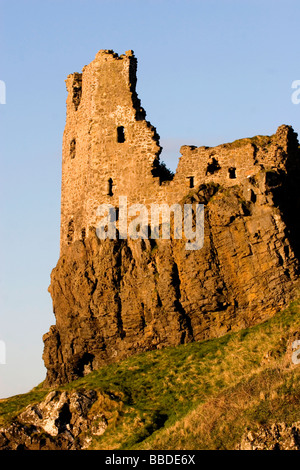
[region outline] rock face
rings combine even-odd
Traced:
[[[101,403],[101,396],[100,398],[95,390],[87,390],[81,393],[77,392],[60,392],[56,391],[50,392],[42,402],[38,404],[28,406],[9,426],[0,430],[0,450],[71,450],[84,449],[90,442],[84,438],[87,430],[93,435],[97,436],[103,434],[107,427],[107,420],[104,414],[95,412],[90,415],[91,408],[97,400]]]
[[[66,248],[52,274],[50,288],[57,322],[44,337],[45,346],[44,359],[48,371],[47,380],[49,384],[61,383],[75,379],[104,364],[124,358],[137,352],[220,336],[232,329],[238,329],[252,325],[271,316],[284,306],[296,293],[298,285],[298,263],[280,209],[274,205],[274,197],[266,182],[267,174],[264,170],[253,184],[257,195],[256,201],[246,200],[240,187],[225,189],[217,186],[205,185],[195,190],[185,201],[205,203],[204,247],[200,250],[190,251],[185,250],[185,240],[99,240],[95,233],[84,241],[77,241]]]
[[[136,61],[131,51],[120,57],[110,51],[100,51],[93,62],[80,73],[68,77],[67,123],[64,136],[63,159],[61,242],[61,256],[51,276],[50,292],[52,297],[56,323],[44,337],[44,360],[47,370],[47,385],[61,384],[82,376],[104,364],[110,363],[142,351],[220,336],[227,332],[252,325],[273,315],[294,298],[299,288],[299,207],[300,162],[297,135],[290,126],[281,126],[273,136],[245,139],[213,148],[184,146],[176,174],[172,177],[159,162],[160,147],[155,129],[147,122],[135,91],[136,75]],[[126,196],[129,204],[142,203],[149,208],[152,203],[205,204],[204,245],[200,250],[186,251],[186,239],[169,239],[99,239],[96,234],[98,205],[104,203],[117,207],[119,196]]]
[[[262,427],[255,431],[248,432],[243,438],[236,450],[300,450],[300,422],[297,422],[290,425],[283,423],[274,423],[270,428]]]

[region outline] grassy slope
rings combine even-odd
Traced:
[[[300,420],[300,365],[293,365],[291,361],[291,343],[296,338],[300,338],[300,299],[274,318],[254,327],[216,339],[140,354],[118,364],[107,366],[61,388],[71,390],[95,389],[100,391],[100,398],[92,408],[91,413],[105,413],[109,425],[104,435],[93,438],[91,448],[110,449],[231,449],[238,443],[246,428],[253,429],[258,425],[284,421],[288,424]],[[31,392],[8,399],[0,403],[0,426],[8,422],[28,404],[42,400],[48,391],[39,386]]]

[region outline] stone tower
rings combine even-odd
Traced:
[[[108,202],[116,206],[118,195],[126,195],[129,201],[145,203],[159,187],[159,177],[155,177],[155,169],[161,149],[158,142],[159,138],[155,130],[145,119],[145,113],[141,106],[135,90],[137,61],[131,50],[120,56],[109,50],[101,50],[93,61],[83,69],[82,73],[75,73],[68,76],[66,82],[68,92],[67,103],[67,117],[63,140],[62,186],[61,207],[61,247],[86,236],[90,226],[94,226],[97,208],[100,203]]]

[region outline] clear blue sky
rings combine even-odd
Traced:
[[[258,134],[273,134],[280,124],[290,124],[299,133],[300,105],[291,104],[292,82],[300,79],[299,42],[300,0],[48,0],[0,0],[0,79],[6,82],[6,105],[0,105],[1,202],[0,259],[0,340],[5,341],[7,352],[7,363],[0,366],[0,397],[25,392],[42,381],[46,375],[42,360],[42,336],[55,321],[50,296],[47,291],[51,270],[58,260],[60,211],[61,145],[65,119],[65,79],[68,74],[77,71],[92,60],[99,49],[112,49],[121,54],[132,48],[138,59],[138,77],[137,90],[148,119],[157,129],[164,148],[162,158],[172,169],[176,168],[180,145],[187,144],[211,146]]]

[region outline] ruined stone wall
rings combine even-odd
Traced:
[[[145,118],[145,113],[136,94],[136,72],[137,62],[131,50],[120,56],[111,51],[104,50],[98,52],[94,61],[83,69],[82,74],[76,73],[68,76],[66,83],[68,92],[67,105],[67,117],[63,141],[63,158],[61,212],[61,248],[89,235],[89,230],[97,224],[97,207],[103,203],[109,203],[117,207],[119,203],[119,196],[127,196],[128,204],[142,203],[148,206],[152,203],[176,203],[181,199],[193,188],[205,183],[214,183],[226,187],[242,185],[246,201],[258,197],[258,193],[252,183],[253,178],[260,173],[259,180],[263,179],[262,170],[284,169],[289,141],[295,141],[292,130],[287,126],[281,126],[273,137],[261,136],[250,139],[244,139],[228,144],[220,145],[214,148],[185,146],[181,148],[181,156],[175,176],[172,180],[165,180],[160,168],[159,157],[161,149],[156,131]]]
[[[256,188],[259,180],[264,186],[268,172],[280,172],[286,170],[286,162],[289,148],[293,147],[295,152],[298,146],[297,136],[290,127],[284,125],[279,127],[276,133],[272,136],[259,136],[238,140],[234,142],[220,145],[214,148],[204,147],[182,146],[180,150],[182,154],[173,181],[169,182],[162,188],[158,197],[172,203],[185,196],[191,187],[197,187],[202,184],[214,183],[226,188],[238,185],[242,188],[246,201],[260,197],[260,192]]]
[[[77,74],[70,75],[66,80],[68,90],[67,107],[67,118],[64,135],[63,146],[62,196],[61,213],[61,243],[64,245],[82,237],[82,230],[88,231],[89,227],[94,225],[98,204],[107,202],[118,206],[118,195],[127,195],[129,201],[140,202],[150,198],[152,193],[156,191],[159,185],[159,178],[153,176],[151,172],[161,150],[155,130],[145,119],[145,112],[141,107],[135,92],[136,72],[136,60],[131,51],[120,57],[109,51],[100,51],[93,62],[84,68],[81,76]]]

